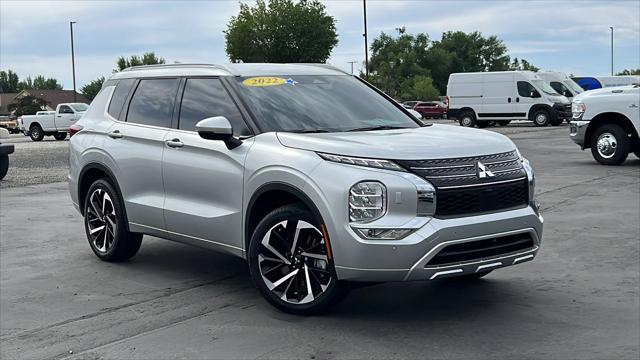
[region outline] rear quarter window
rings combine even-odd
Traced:
[[[109,105],[108,112],[110,115],[119,120],[123,120],[124,116],[122,112],[123,107],[129,93],[135,81],[134,79],[123,79],[118,82],[115,90],[111,98],[111,101]]]

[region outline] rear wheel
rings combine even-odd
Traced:
[[[29,135],[32,140],[37,142],[42,140],[44,136],[44,132],[40,125],[32,125],[29,131]]]
[[[476,120],[475,115],[473,112],[469,111],[464,111],[459,117],[459,121],[461,126],[468,127],[474,127],[476,124]]]
[[[321,311],[341,299],[345,293],[346,286],[337,280],[329,246],[321,227],[321,223],[311,212],[301,205],[287,205],[271,212],[259,223],[251,238],[248,255],[250,273],[253,281],[266,300],[281,311],[298,314],[309,314]]]
[[[497,121],[496,121],[498,125],[502,126],[506,126],[512,121],[510,120],[499,120]]]
[[[111,183],[105,179],[98,179],[91,185],[87,193],[84,208],[84,218],[86,234],[90,245],[96,256],[102,260],[111,262],[124,261],[134,256],[141,246],[142,234],[127,232],[124,210],[119,195]]]
[[[595,160],[604,165],[618,165],[623,163],[626,159],[630,150],[631,142],[625,130],[620,126],[613,124],[606,124],[596,129],[591,138],[591,151]]]
[[[54,138],[57,140],[61,141],[66,139],[67,135],[67,133],[63,133],[59,132],[55,134],[54,133]]]
[[[545,110],[541,109],[535,111],[532,117],[532,119],[535,125],[543,127],[548,125],[550,122],[550,116],[548,112]]]

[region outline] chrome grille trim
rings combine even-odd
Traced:
[[[450,189],[463,188],[474,187],[487,186],[501,184],[520,181],[526,179],[526,176],[520,178],[495,182],[478,184],[462,185],[455,186],[441,187],[437,188],[440,189],[444,189],[442,190]]]

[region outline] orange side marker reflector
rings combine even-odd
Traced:
[[[320,227],[325,241],[325,245],[328,259],[332,259],[331,246],[329,240],[328,231],[327,233],[326,226],[323,224],[321,224]]]

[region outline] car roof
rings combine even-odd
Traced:
[[[284,64],[262,63],[235,63],[222,65],[210,64],[169,64],[136,66],[128,68],[120,72],[113,74],[110,79],[138,78],[145,77],[188,76],[278,76],[301,75],[350,75],[339,69],[327,64]]]

